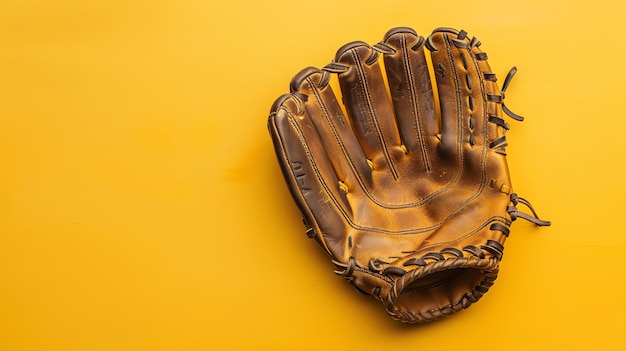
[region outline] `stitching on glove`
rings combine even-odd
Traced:
[[[406,35],[402,34],[401,48],[404,59],[404,70],[410,92],[412,107],[411,112],[413,125],[418,135],[418,142],[420,146],[421,154],[426,171],[430,173],[431,169],[430,158],[426,150],[427,148],[424,138],[424,132],[422,127],[418,121],[422,121],[423,120],[420,115],[418,106],[419,102],[417,101],[416,96],[414,77],[409,53],[408,54],[406,39]],[[423,46],[423,39],[420,35],[417,46],[421,42]]]
[[[399,176],[395,165],[390,155],[388,150],[385,146],[384,137],[380,128],[375,105],[369,92],[371,91],[366,78],[366,74],[356,51],[352,50],[353,59],[356,64],[357,72],[357,76],[364,91],[361,92],[365,98],[367,102],[368,113],[369,113],[374,125],[377,135],[378,144],[383,153],[384,156],[394,180],[397,180]]]

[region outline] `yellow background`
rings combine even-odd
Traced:
[[[400,350],[404,349],[617,350],[626,349],[625,240],[624,228],[626,124],[624,112],[626,62],[624,1],[328,1],[75,1],[5,1],[0,12],[0,350]],[[424,326],[407,326],[389,319],[377,301],[360,295],[332,272],[331,264],[315,243],[306,238],[299,214],[284,185],[266,128],[267,113],[274,99],[287,91],[290,78],[303,67],[328,64],[339,46],[354,39],[376,43],[393,26],[411,26],[424,36],[439,25],[462,28],[481,39],[493,70],[502,78],[513,64],[520,68],[507,93],[507,106],[527,118],[522,124],[511,121],[509,163],[516,192],[531,200],[541,215],[555,224],[540,229],[520,220],[513,225],[499,279],[482,301],[454,317]]]

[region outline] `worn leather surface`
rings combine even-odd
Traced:
[[[474,303],[486,292],[496,279],[504,243],[509,231],[512,187],[506,160],[504,133],[509,126],[503,122],[502,94],[478,41],[464,32],[440,27],[425,39],[410,28],[393,28],[374,46],[361,42],[350,43],[339,49],[333,62],[321,69],[307,67],[292,79],[290,94],[282,95],[272,106],[268,124],[278,160],[291,193],[304,216],[308,235],[316,240],[329,255],[338,273],[362,291],[381,301],[392,317],[407,322],[425,322],[448,316]],[[329,81],[337,77],[342,91],[334,92]]]

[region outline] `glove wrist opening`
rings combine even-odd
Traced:
[[[412,323],[421,323],[443,318],[464,309],[481,298],[493,284],[497,276],[499,263],[498,259],[494,257],[487,258],[461,257],[439,261],[415,268],[395,280],[389,292],[386,305],[388,313],[393,317],[402,321]]]

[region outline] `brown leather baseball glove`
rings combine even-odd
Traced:
[[[394,28],[387,33],[381,43],[371,46],[363,42],[352,42],[339,49],[333,62],[321,69],[306,68],[293,78],[290,85],[291,93],[281,96],[272,106],[268,124],[278,159],[291,193],[304,216],[308,236],[317,240],[332,258],[336,274],[341,275],[360,291],[380,300],[392,317],[405,322],[427,322],[453,314],[479,300],[494,282],[512,221],[521,216],[543,227],[551,223],[539,219],[526,200],[513,193],[506,160],[506,131],[510,128],[503,115],[522,120],[503,105],[504,93],[516,69],[511,70],[500,88],[487,62],[487,54],[479,49],[481,42],[462,31],[440,27],[425,39],[410,28]],[[341,90],[340,96],[330,88],[332,75],[337,76]],[[517,210],[520,203],[530,207],[533,216]]]

